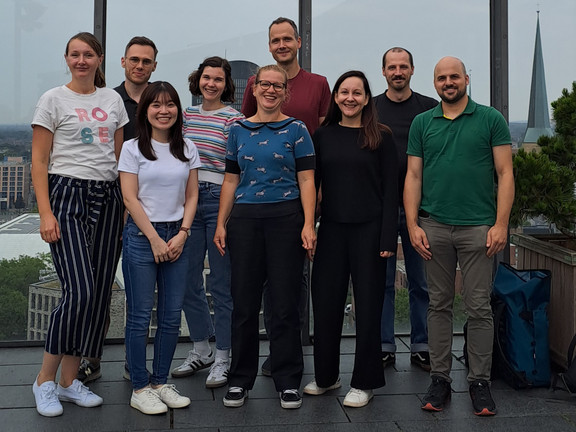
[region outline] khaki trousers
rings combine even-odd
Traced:
[[[469,361],[468,382],[479,379],[490,380],[493,339],[493,322],[490,301],[493,277],[493,259],[486,256],[486,239],[489,226],[455,226],[442,224],[430,218],[420,217],[420,225],[427,235],[433,259],[425,262],[430,301],[427,317],[431,363],[431,375],[437,375],[451,381],[450,374],[452,362],[453,308],[455,289],[455,276],[458,263],[461,270],[463,285],[462,297],[468,322],[468,337],[467,341]]]

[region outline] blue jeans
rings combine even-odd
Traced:
[[[231,319],[233,306],[230,288],[230,279],[231,275],[229,254],[221,256],[213,242],[216,226],[221,188],[217,183],[201,182],[199,186],[199,192],[198,205],[189,240],[194,246],[190,257],[191,275],[185,296],[183,308],[187,321],[191,340],[195,342],[206,340],[215,334],[217,349],[226,350],[231,349]],[[210,270],[207,277],[205,290],[202,274],[207,250]],[[206,297],[206,290],[211,293],[214,310],[214,325],[211,317]]]
[[[194,244],[188,239],[178,260],[174,262],[155,263],[150,244],[133,220],[129,217],[123,232],[123,257],[122,264],[127,302],[127,319],[125,337],[127,359],[130,370],[132,385],[136,391],[150,384],[157,385],[166,384],[178,338],[182,307],[185,292],[189,279],[189,258]],[[155,296],[156,287],[158,292],[157,309],[157,329],[154,341],[154,355],[152,373],[149,378],[146,366],[146,350],[148,333]],[[181,222],[152,223],[161,238],[167,241],[178,233]]]
[[[429,302],[428,290],[423,260],[412,246],[406,224],[405,210],[402,206],[399,210],[398,231],[401,239],[408,282],[411,333],[411,352],[428,351],[427,313]],[[396,255],[388,259],[387,268],[386,284],[381,323],[381,330],[382,352],[396,352],[394,324],[395,308]]]

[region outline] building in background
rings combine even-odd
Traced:
[[[30,169],[31,164],[26,161],[24,157],[5,157],[0,164],[0,211],[15,209],[23,209],[27,207],[29,197],[31,180]]]
[[[539,137],[544,135],[549,136],[553,136],[553,130],[551,126],[548,105],[544,64],[543,58],[540,32],[539,11],[537,11],[537,23],[533,65],[528,118],[527,128],[522,141],[522,148],[527,151],[539,151],[539,147],[537,143]]]

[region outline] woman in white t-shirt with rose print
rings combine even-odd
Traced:
[[[182,111],[178,95],[173,86],[166,82],[159,81],[150,84],[142,94],[136,117],[137,138],[125,142],[120,156],[119,167],[123,198],[129,214],[123,234],[123,258],[122,265],[127,300],[126,349],[132,384],[131,406],[146,414],[157,414],[165,412],[170,408],[182,408],[190,405],[190,399],[179,394],[174,385],[166,383],[178,339],[182,307],[185,292],[190,280],[190,256],[193,243],[187,239],[197,209],[199,156],[195,144],[182,136]],[[146,346],[156,287],[158,292],[157,309],[157,330],[155,335],[152,374],[146,370]]]
[[[49,244],[54,264],[62,289],[61,301],[52,312],[48,329],[42,366],[33,387],[37,411],[44,416],[51,417],[63,414],[61,401],[72,402],[83,407],[96,407],[104,401],[76,379],[81,357],[101,357],[109,313],[111,291],[120,252],[123,206],[117,175],[117,160],[123,141],[123,126],[129,122],[121,97],[113,90],[105,88],[104,76],[100,68],[104,56],[101,44],[91,33],[82,32],[72,37],[67,43],[64,57],[71,74],[71,82],[45,92],[38,101],[32,122],[33,129],[32,150],[32,177],[40,218],[40,235]],[[59,383],[55,382],[57,371],[61,364]]]

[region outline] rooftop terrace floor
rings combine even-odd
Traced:
[[[31,386],[39,369],[43,348],[0,348],[0,431],[166,431],[174,429],[202,432],[293,432],[328,431],[332,432],[413,431],[494,431],[551,432],[576,431],[576,399],[561,391],[552,392],[548,389],[514,390],[501,381],[493,382],[492,391],[499,413],[493,417],[476,417],[472,411],[466,379],[467,369],[457,359],[462,353],[463,337],[456,337],[454,342],[453,389],[451,404],[441,413],[432,413],[421,410],[420,401],[429,384],[429,374],[409,363],[409,338],[397,337],[398,349],[396,366],[386,369],[387,386],[376,390],[374,399],[364,408],[346,408],[341,404],[348,389],[353,365],[354,338],[342,339],[341,358],[342,388],[320,396],[304,395],[302,408],[295,410],[282,409],[271,379],[260,375],[244,406],[240,408],[225,408],[221,402],[227,387],[209,390],[204,385],[208,370],[200,371],[195,376],[169,381],[175,383],[180,392],[193,400],[189,408],[170,410],[166,415],[152,416],[145,415],[128,406],[132,386],[122,378],[124,350],[122,345],[106,345],[102,365],[103,377],[90,385],[91,389],[104,398],[104,405],[96,408],[83,408],[65,402],[63,415],[55,418],[45,418],[36,413]],[[301,387],[313,379],[313,347],[305,347],[305,369]],[[191,347],[190,343],[179,343],[173,365],[179,365]],[[262,363],[268,351],[267,342],[262,341],[260,353]],[[149,359],[153,353],[149,344]]]

